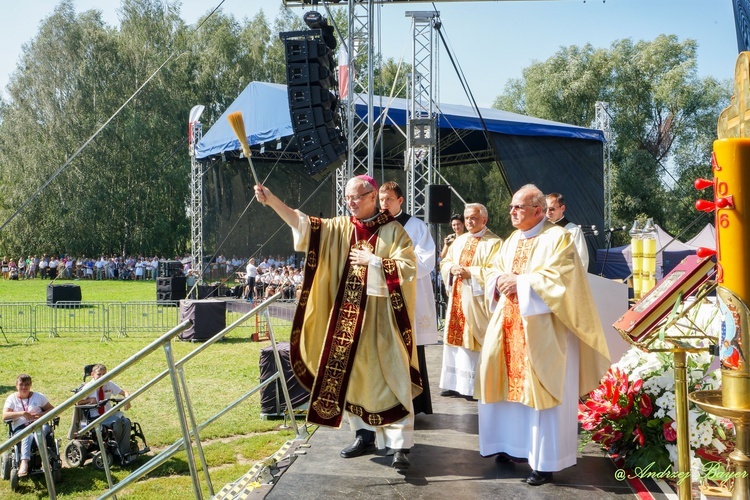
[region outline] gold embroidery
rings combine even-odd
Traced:
[[[382,425],[383,421],[382,417],[376,414],[371,414],[369,415],[368,416],[368,423],[373,426],[377,426]]]
[[[305,265],[310,267],[313,268],[317,267],[317,255],[316,251],[312,250],[308,253],[307,259],[305,263]]]
[[[503,327],[503,346],[507,373],[508,387],[508,401],[520,402],[523,397],[526,380],[526,372],[527,350],[524,328],[518,302],[518,298],[515,294],[506,300],[503,312],[504,316]],[[513,259],[511,273],[520,274],[525,271],[532,247],[533,238],[520,240]]]
[[[393,292],[390,297],[393,308],[397,311],[401,311],[405,304],[404,303],[403,298],[400,293],[394,292]]]
[[[446,338],[447,344],[462,347],[463,343],[465,326],[465,319],[461,296],[461,290],[463,279],[461,276],[454,276],[451,292],[451,307]],[[459,260],[459,265],[464,266],[470,266],[473,260],[480,238],[470,236],[467,240],[461,252]]]
[[[396,269],[396,265],[394,260],[392,259],[383,259],[382,264],[384,270],[386,274],[390,274],[394,272]]]

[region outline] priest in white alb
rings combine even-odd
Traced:
[[[412,325],[417,346],[417,354],[423,389],[422,393],[415,397],[413,401],[415,415],[420,413],[433,414],[425,350],[424,345],[438,344],[437,314],[431,274],[435,269],[435,259],[436,247],[428,225],[420,219],[407,213],[402,207],[405,200],[402,190],[396,181],[387,181],[379,187],[378,193],[381,209],[389,212],[403,227],[413,244],[417,267],[416,284],[417,288],[414,318]]]
[[[440,265],[442,278],[447,287],[448,299],[444,338],[443,355],[440,382],[441,396],[474,396],[476,369],[485,331],[489,322],[490,314],[485,303],[485,274],[493,257],[503,241],[487,227],[488,217],[487,208],[477,202],[465,205],[464,218],[466,232],[456,238]]]
[[[569,232],[547,220],[545,195],[535,186],[528,184],[514,194],[509,208],[512,225],[516,228],[497,253],[486,281],[487,302],[493,313],[484,338],[478,370],[479,426],[480,452],[483,456],[495,455],[497,462],[528,462],[533,470],[525,482],[533,486],[552,481],[555,472],[576,464],[577,450],[577,405],[579,397],[595,388],[610,365],[609,353],[586,275]]]

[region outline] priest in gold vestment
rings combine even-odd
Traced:
[[[255,185],[255,194],[260,202],[272,208],[292,228],[295,250],[307,252],[302,290],[293,323],[290,350],[291,365],[296,377],[311,393],[308,415],[308,422],[339,428],[345,416],[356,435],[353,443],[341,451],[342,458],[351,458],[385,447],[393,451],[393,468],[404,469],[409,467],[408,452],[413,444],[414,416],[411,400],[422,391],[411,321],[414,316],[416,264],[412,242],[400,224],[390,214],[377,210],[377,185],[370,176],[357,176],[348,181],[345,191],[345,201],[352,216],[323,219],[308,216],[287,206],[264,186]]]
[[[489,320],[490,314],[485,303],[485,273],[502,240],[487,227],[488,215],[486,208],[477,202],[465,205],[464,218],[466,232],[456,238],[440,265],[441,274],[447,290],[448,300],[444,335],[443,356],[440,381],[441,396],[474,396],[476,369],[483,338]]]
[[[533,472],[525,481],[532,486],[552,481],[552,473],[575,464],[577,451],[577,403],[580,396],[595,388],[610,365],[609,353],[585,272],[569,232],[545,219],[546,205],[544,194],[533,185],[526,185],[513,195],[510,207],[511,222],[516,229],[504,243],[495,258],[486,286],[488,303],[493,312],[482,347],[478,371],[479,425],[480,453],[484,456],[496,455],[496,462],[529,462]]]

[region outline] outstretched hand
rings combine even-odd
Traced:
[[[254,187],[254,191],[256,199],[263,205],[266,205],[268,199],[272,194],[269,189],[261,184],[256,184]]]

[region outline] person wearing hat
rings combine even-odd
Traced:
[[[422,392],[413,328],[417,267],[412,242],[403,228],[391,215],[377,209],[378,186],[372,177],[360,175],[347,181],[344,200],[351,215],[325,219],[309,216],[286,205],[265,186],[257,185],[253,188],[259,202],[272,208],[292,229],[295,251],[306,251],[305,277],[292,327],[290,357],[295,376],[311,392],[307,422],[338,428],[346,418],[355,434],[355,441],[339,453],[344,458],[353,458],[382,448],[393,452],[392,466],[397,469],[410,468],[408,453],[413,444],[414,418],[412,399]]]

